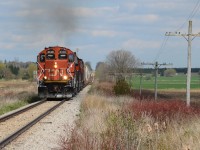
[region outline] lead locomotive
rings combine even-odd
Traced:
[[[88,71],[87,72],[87,76],[85,70],[88,70],[86,66],[84,64],[83,60],[78,58],[75,52],[67,48],[58,46],[53,46],[55,47],[50,47],[46,48],[39,53],[37,57],[37,63],[38,71],[37,69],[38,89],[38,94],[40,98],[68,98],[73,96],[77,94],[84,86],[87,81],[86,77],[86,75],[88,79]]]

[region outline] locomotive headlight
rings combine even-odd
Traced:
[[[54,68],[55,68],[59,67],[57,66],[57,62],[54,63]]]
[[[66,76],[63,76],[63,79],[66,80],[68,79],[68,76],[64,75]]]
[[[44,80],[48,79],[47,78],[47,76],[44,76]]]

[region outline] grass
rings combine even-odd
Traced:
[[[12,104],[4,105],[4,106],[0,108],[0,115],[4,114],[5,113],[19,108],[28,104],[28,102],[24,101],[17,101],[19,102],[10,103]]]
[[[38,100],[40,99],[37,96],[37,87],[36,83],[32,82],[24,81],[20,80],[16,80],[8,81],[1,80],[0,83],[0,100],[1,98],[0,105],[0,115],[4,114],[5,113],[16,109]]]
[[[158,85],[158,89],[186,89],[186,78],[188,78],[184,75],[177,75],[179,76],[169,77],[158,77],[158,82],[157,80]],[[149,80],[145,79],[145,77],[143,77],[142,82],[142,88],[145,89],[154,89],[154,85],[155,81],[154,77],[150,77],[152,78]],[[191,81],[191,89],[200,89],[200,77],[198,76],[192,76]],[[139,89],[140,83],[140,78],[138,77],[134,77],[130,83],[133,87],[135,89]]]
[[[114,96],[112,92],[112,86],[106,86],[104,90],[104,85],[110,85],[110,83],[102,83],[99,85],[94,85],[89,95],[82,101],[80,119],[77,121],[75,129],[71,129],[71,138],[62,137],[60,144],[61,149],[80,150],[92,149],[97,150],[101,149],[104,150],[116,149],[133,150],[153,149],[164,150],[173,150],[182,149],[186,150],[191,149],[200,149],[200,125],[199,127],[200,119],[200,111],[199,106],[192,106],[188,108],[184,102],[176,98],[171,100],[161,99],[158,102],[148,98],[140,100],[131,96]],[[107,95],[110,90],[111,96]],[[102,93],[106,90],[106,94]]]

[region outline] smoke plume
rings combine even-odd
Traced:
[[[71,33],[76,31],[77,27],[77,16],[75,10],[74,8],[73,10],[73,0],[57,0],[59,1],[51,0],[36,0],[32,1],[28,1],[30,2],[25,1],[27,6],[26,8],[25,15],[27,22],[29,30],[34,34],[50,34],[54,36],[62,38],[64,36],[69,36]]]

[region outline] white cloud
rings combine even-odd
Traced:
[[[75,13],[77,16],[84,17],[100,17],[104,16],[104,17],[117,12],[118,11],[118,7],[100,7],[96,8],[82,7],[77,7],[79,8],[74,8]]]
[[[177,12],[181,10],[185,10],[185,8],[190,7],[191,7],[192,3],[190,3],[190,2],[186,0],[187,1],[182,0],[178,1],[179,0],[173,1],[159,1],[159,2],[156,0],[155,2],[151,2],[146,6],[157,11],[160,10],[158,11],[163,10],[170,11],[174,10],[173,11],[175,10]]]
[[[104,28],[106,29],[101,29],[101,27],[96,27],[96,29],[92,30],[91,29],[81,28],[77,30],[77,33],[85,34],[90,35],[96,37],[110,37],[108,38],[114,37],[120,35],[121,37],[124,36],[129,36],[130,34],[129,32],[121,31],[117,31],[107,28],[109,29]]]
[[[109,37],[113,37],[117,35],[118,33],[114,31],[104,30],[95,30],[90,33],[94,36],[100,36]]]
[[[128,40],[124,42],[123,42],[122,46],[125,48],[130,49],[144,49],[148,48],[149,49],[153,48],[156,49],[154,48],[158,49],[160,47],[160,43],[157,41],[151,41],[136,39],[130,39]]]
[[[134,14],[136,15],[132,14],[124,14],[120,16],[113,19],[114,21],[121,22],[133,22],[138,24],[139,23],[146,23],[150,24],[148,23],[153,23],[159,20],[159,16],[155,14]]]
[[[18,10],[15,14],[16,16],[21,17],[28,17],[32,16],[30,17],[35,16],[36,17],[40,16],[46,12],[45,9],[41,9],[37,8],[33,10],[31,10],[31,11],[26,9],[22,10]]]
[[[141,19],[142,22],[153,22],[158,21],[159,17],[158,15],[152,14],[146,14],[148,15],[144,15],[136,16],[136,18],[138,18],[139,21]]]
[[[122,7],[124,7],[130,11],[131,11],[135,10],[138,6],[138,4],[133,2],[126,2],[128,3],[124,3]]]
[[[22,42],[26,40],[28,38],[22,35],[20,35],[12,34],[11,36],[11,40],[14,42]]]
[[[6,50],[15,48],[15,44],[12,44],[14,43],[7,45],[9,44],[1,43],[0,42],[1,48],[1,49]]]

